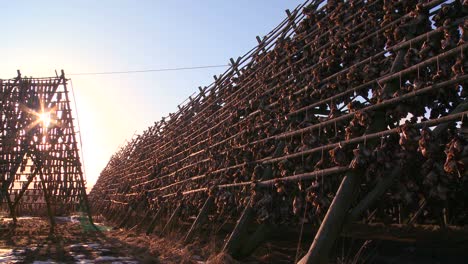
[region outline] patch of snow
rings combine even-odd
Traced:
[[[84,260],[80,260],[77,262],[75,263],[84,264],[92,264],[96,263],[92,260],[86,259],[82,259]]]
[[[0,255],[9,254],[14,250],[10,249],[0,248]]]
[[[18,222],[19,221],[23,220],[27,220],[40,219],[40,217],[22,216],[24,217],[17,217]],[[13,221],[13,219],[11,218],[6,217],[6,218],[1,219],[4,220],[2,221],[8,223]]]
[[[26,249],[15,249],[13,250],[14,254],[22,254],[26,252]]]
[[[96,257],[95,261],[116,261],[120,259],[121,258],[110,256],[101,256],[97,258]]]
[[[79,215],[73,215],[69,217],[71,218],[70,219],[72,223],[79,223],[81,218],[83,217]]]
[[[24,253],[24,249],[23,251],[10,249],[4,248],[0,248],[0,263],[23,263],[23,261],[24,257],[19,254]]]
[[[69,217],[55,217],[55,220],[58,222],[71,222],[71,218]]]
[[[102,246],[100,244],[94,243],[90,243],[92,244],[85,244],[82,246],[87,247],[94,249],[100,249]]]
[[[70,249],[79,248],[83,247],[83,245],[81,244],[73,244],[69,246]]]

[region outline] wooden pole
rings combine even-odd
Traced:
[[[130,205],[129,208],[128,207],[127,212],[123,218],[118,226],[118,228],[122,228],[126,225],[127,221],[131,215],[133,211],[133,210]]]
[[[147,220],[149,216],[151,211],[149,210],[147,210],[146,213],[140,222],[136,222],[138,223],[133,227],[131,228],[134,229],[138,229],[142,227]]]
[[[245,257],[251,255],[260,244],[267,240],[272,231],[273,227],[270,223],[262,223],[261,225],[257,227],[256,231],[255,231],[241,248],[239,254],[241,257]]]
[[[39,171],[40,181],[41,179],[41,185],[43,189],[44,198],[46,203],[48,214],[50,221],[50,233],[52,234],[54,232],[55,224],[54,214],[53,214],[51,205],[50,200],[49,192],[45,183],[45,180],[41,171]]]
[[[241,243],[246,233],[246,229],[252,222],[254,218],[254,210],[251,204],[251,199],[248,204],[245,208],[235,227],[224,246],[222,251],[232,256],[236,256],[242,245]]]
[[[350,213],[347,218],[346,223],[351,223],[349,222],[355,221],[370,207],[378,200],[393,183],[394,179],[398,177],[401,173],[401,168],[398,167],[393,169],[393,171],[388,175],[387,175],[379,181],[372,191],[371,191],[360,201],[358,205],[354,207]]]
[[[177,207],[172,214],[170,218],[164,227],[161,233],[162,234],[164,234],[169,231],[172,227],[175,221],[180,213],[180,212],[182,208],[182,203],[180,203]]]
[[[14,209],[18,204],[21,199],[36,175],[39,167],[37,167],[35,171],[29,176],[26,183],[24,184],[23,185],[21,190],[18,195],[17,197],[16,195],[13,205]]]
[[[359,189],[360,175],[354,171],[350,171],[344,177],[336,194],[320,227],[308,252],[298,263],[302,264],[311,263],[315,264],[320,263],[328,263],[328,255],[336,239],[339,235],[348,210],[355,199],[357,195],[357,190]]]
[[[210,211],[214,204],[214,196],[210,195],[205,202],[198,215],[196,219],[192,225],[184,240],[184,244],[190,242],[194,234],[197,230],[208,218],[208,212]]]
[[[16,212],[10,197],[10,194],[7,190],[5,193],[5,197],[7,204],[8,207],[10,212],[10,215],[13,220],[13,224],[16,225],[17,221]]]
[[[146,235],[148,235],[152,234],[154,229],[156,225],[156,222],[159,218],[163,210],[162,206],[161,208],[160,206],[156,213],[152,219],[152,220],[146,231]]]
[[[127,210],[120,210],[118,209],[120,208],[116,207],[113,211],[110,218],[109,217],[109,221],[113,222],[113,223],[121,225],[122,221],[121,219],[125,218],[125,217],[128,212]],[[122,206],[123,205],[118,205],[118,206]]]

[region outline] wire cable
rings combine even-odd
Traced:
[[[76,133],[78,135],[80,143],[80,152],[81,156],[82,170],[84,176],[85,182],[87,179],[86,168],[84,158],[83,142],[81,134],[81,128],[79,119],[78,110],[76,99],[74,91],[73,81],[71,80],[70,79],[70,84],[73,100],[75,113],[77,122],[78,130]]]
[[[223,65],[215,65],[201,66],[187,67],[171,68],[151,69],[143,70],[125,71],[121,71],[99,72],[95,72],[73,73],[66,74],[72,76],[97,75],[102,75],[123,74],[141,73],[152,72],[158,72],[173,71],[192,70],[199,69],[216,68],[227,67],[231,65],[225,64]]]

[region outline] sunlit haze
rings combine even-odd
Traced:
[[[225,68],[215,68],[179,71],[105,75],[72,75],[77,73],[142,70],[228,64],[230,58],[237,58],[256,45],[255,35],[263,36],[285,18],[285,9],[294,9],[301,1],[211,1],[12,1],[2,2],[2,14],[0,22],[3,26],[4,41],[0,41],[0,78],[14,78],[18,68],[24,76],[42,77],[53,76],[63,68],[66,76],[72,80],[68,87],[73,89],[78,113],[87,181],[90,190],[113,153],[136,133],[140,133],[155,122],[177,109],[177,105],[196,91],[198,86],[204,86],[213,82],[213,75],[224,72]],[[42,113],[39,118],[46,127],[51,121],[48,113]]]

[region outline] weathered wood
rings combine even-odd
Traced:
[[[129,219],[133,211],[133,210],[130,206],[127,210],[127,211],[124,217],[121,220],[119,225],[118,223],[118,228],[123,228],[127,223],[127,222]]]
[[[39,175],[40,177],[41,183],[43,190],[45,200],[47,208],[48,215],[50,223],[50,233],[52,234],[54,231],[55,225],[55,221],[54,214],[51,207],[50,194],[50,193],[45,183],[45,180],[42,171],[39,171]]]
[[[39,167],[37,167],[35,171],[28,177],[26,184],[23,184],[22,188],[20,192],[15,198],[13,205],[14,209],[16,207],[23,196],[28,188],[31,182],[32,182],[38,171]]]
[[[151,210],[147,209],[145,214],[141,221],[137,222],[138,223],[134,225],[130,230],[134,229],[138,229],[142,227],[147,220],[150,214],[151,214]]]
[[[378,201],[388,188],[392,185],[394,181],[401,173],[401,168],[397,167],[398,168],[394,168],[392,172],[381,179],[373,189],[359,202],[357,206],[354,207],[347,217],[346,223],[350,223],[357,220],[368,208],[372,206]]]
[[[8,192],[5,192],[5,199],[10,212],[10,217],[12,218],[14,226],[17,222],[17,219],[15,207],[12,202],[10,196],[9,197]]]
[[[17,213],[32,215],[44,215],[43,205],[47,205],[47,214],[51,222],[51,228],[55,225],[53,217],[55,213],[66,214],[75,211],[78,202],[88,209],[86,195],[85,184],[82,171],[72,113],[67,87],[67,80],[62,69],[62,75],[57,77],[35,78],[22,77],[18,70],[18,77],[12,80],[0,80],[0,98],[2,102],[0,108],[3,115],[0,129],[3,133],[0,154],[2,176],[0,180],[1,189],[0,196],[2,203],[4,198],[15,223]],[[42,170],[39,180],[31,186],[39,170]],[[38,198],[37,191],[43,196]]]
[[[254,210],[251,204],[251,199],[248,204],[245,208],[234,229],[231,233],[222,250],[224,252],[232,256],[236,256],[242,246],[243,238],[245,238],[246,232],[247,227],[250,225],[254,218]]]
[[[186,236],[184,240],[184,243],[189,243],[195,233],[201,225],[203,225],[206,220],[208,219],[208,212],[210,211],[214,204],[214,196],[210,195],[205,202],[191,227]]]
[[[242,246],[240,250],[239,255],[241,257],[245,257],[251,255],[262,243],[268,239],[274,227],[269,223],[262,223],[257,227],[255,231]]]
[[[251,180],[251,168],[257,164],[272,166],[273,170],[256,185],[266,187],[262,191],[275,192],[271,187],[279,181],[294,183],[303,180],[305,185],[321,177],[324,192],[329,193],[337,189],[336,177],[322,177],[326,175],[343,175],[350,169],[347,163],[352,155],[351,148],[362,141],[369,151],[380,151],[374,148],[382,139],[394,143],[404,127],[397,129],[398,123],[408,112],[414,114],[417,124],[410,125],[416,142],[419,128],[447,121],[459,121],[462,116],[448,116],[446,110],[461,102],[454,91],[459,77],[466,78],[453,62],[465,53],[466,45],[454,49],[455,43],[441,49],[431,36],[443,31],[438,25],[438,33],[426,34],[429,51],[423,52],[420,43],[425,39],[421,35],[416,39],[400,37],[414,21],[428,13],[411,2],[404,9],[378,1],[372,3],[339,1],[340,10],[336,11],[337,3],[329,1],[330,8],[319,14],[308,8],[296,15],[307,17],[315,25],[298,24],[298,39],[293,35],[280,37],[270,46],[260,39],[255,55],[245,59],[246,67],[231,58],[232,71],[216,77],[214,86],[193,99],[189,96],[190,104],[179,106],[179,112],[149,130],[157,130],[156,136],[142,135],[137,144],[131,143],[104,171],[94,196],[97,201],[103,195],[108,196],[99,201],[109,207],[109,199],[116,203],[115,212],[125,211],[126,207],[121,205],[142,198],[137,195],[144,189],[152,199],[156,195],[167,199],[166,204],[177,205],[181,194],[205,203],[203,193],[215,183],[221,189],[230,189],[236,208],[243,206]],[[377,201],[391,184],[391,178],[386,178],[376,185],[371,179],[363,184],[361,190],[372,190],[351,213],[351,218],[357,218]],[[252,235],[249,241],[244,233],[254,225],[248,224],[237,231],[239,249],[232,250],[233,256],[249,252],[247,244],[257,244],[261,236]],[[321,241],[325,259],[328,249],[337,235],[329,230],[336,227],[338,235],[343,228],[340,221],[339,225],[322,224],[323,232]],[[323,160],[332,161],[319,169],[305,168],[321,151]],[[325,158],[326,151],[339,146],[345,159]],[[421,122],[426,107],[441,115],[440,119]],[[347,221],[348,208],[333,214],[331,208],[328,215],[330,223],[342,213],[341,221]],[[203,217],[201,210],[185,238],[189,241]],[[403,148],[401,152],[389,151],[390,159],[397,159],[414,150]],[[356,44],[370,35],[376,33],[371,46]],[[278,174],[277,166],[284,159],[293,164]],[[353,18],[360,16],[359,11],[369,12],[369,17],[357,20]],[[397,58],[392,66],[387,53],[395,53]],[[281,26],[280,35],[292,31],[289,23],[287,28]],[[438,69],[440,59],[442,74],[435,78],[435,64]],[[308,111],[292,118],[287,113],[294,110],[298,113]],[[335,104],[343,112],[334,114],[331,110]],[[350,56],[340,56],[340,51],[348,50]],[[295,193],[288,190],[286,194],[288,201]],[[284,118],[284,122],[271,122],[273,118]],[[389,16],[387,12],[398,12],[398,17]],[[314,110],[325,116],[312,117]],[[338,200],[334,206],[351,202]],[[319,203],[326,211],[329,203]],[[343,41],[342,45],[334,45],[333,41]],[[422,27],[410,34],[420,34]],[[322,220],[315,214],[313,221]],[[430,17],[438,10],[430,10]],[[229,239],[235,239],[234,230]],[[366,168],[366,175],[373,170]],[[262,233],[262,226],[255,233]],[[420,87],[433,83],[432,87]],[[242,213],[248,215],[249,208]],[[426,195],[426,188],[420,190]]]
[[[351,223],[357,220],[361,214],[375,203],[393,183],[394,179],[398,177],[401,172],[401,168],[395,167],[391,173],[379,181],[372,191],[369,192],[361,201],[350,213],[347,218],[346,223]],[[439,137],[448,127],[450,123],[441,123],[436,126],[432,132],[435,138]],[[468,110],[468,103],[465,102],[458,105],[455,109],[450,112],[450,115],[454,114],[458,114]],[[421,213],[418,210],[417,214]]]
[[[346,216],[347,212],[356,196],[360,181],[360,175],[354,171],[350,171],[345,175],[335,196],[320,227],[308,252],[298,263],[302,264],[309,263],[328,263],[328,255],[336,239],[339,235]]]
[[[130,229],[133,229],[134,228],[143,221],[144,221],[146,217],[148,214],[148,212],[147,211],[143,217],[141,214],[141,212],[145,212],[146,210],[146,200],[145,200],[138,202],[135,208],[132,207],[133,209],[130,215],[129,220],[125,223],[124,227],[126,227]]]
[[[120,210],[117,209],[120,207],[116,207],[115,209],[116,213],[115,212],[115,217],[112,217],[111,220],[118,226],[123,223],[123,221],[127,216],[128,218],[129,208],[127,206],[123,206],[122,207],[127,209]]]
[[[172,214],[170,218],[164,227],[161,232],[161,234],[166,234],[171,229],[180,213],[182,208],[182,203],[180,203],[176,208]]]
[[[157,211],[155,215],[153,216],[152,220],[149,225],[146,231],[146,235],[148,235],[152,234],[154,229],[156,225],[156,222],[159,220],[161,213],[162,215],[163,207],[160,207]]]

